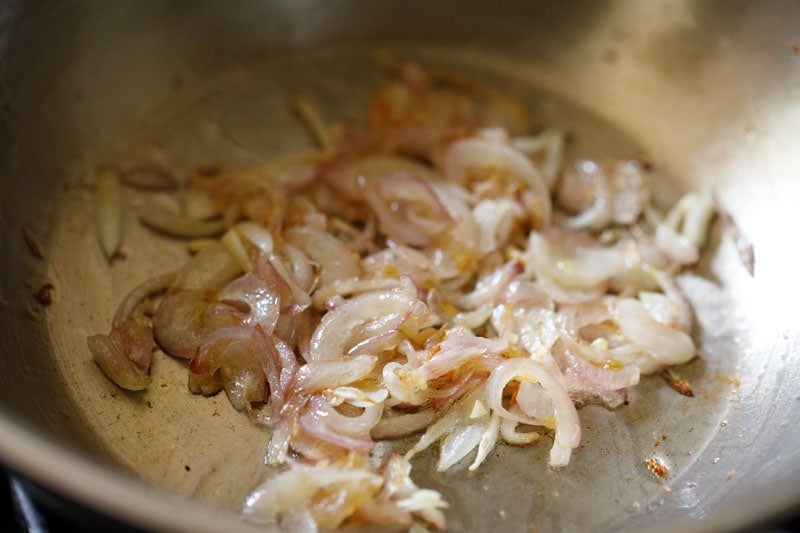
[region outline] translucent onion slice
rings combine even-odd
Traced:
[[[504,441],[511,445],[522,446],[530,445],[538,442],[541,436],[538,432],[534,431],[521,432],[517,430],[518,422],[510,419],[501,419],[500,428],[500,434]]]
[[[379,220],[382,228],[388,237],[399,244],[423,247],[429,246],[453,225],[454,221],[431,183],[412,174],[404,172],[397,172],[370,182],[364,189],[365,199]]]
[[[220,288],[242,273],[243,269],[236,263],[231,255],[223,244],[219,242],[205,248],[192,258],[182,267],[172,289],[197,290],[215,290]]]
[[[592,289],[600,286],[626,269],[626,258],[623,251],[615,248],[606,248],[593,243],[585,236],[564,230],[550,228],[542,232],[532,232],[529,238],[527,256],[528,263],[538,275],[547,278],[568,289]]]
[[[555,421],[555,435],[549,463],[552,468],[567,466],[571,453],[580,443],[581,432],[580,421],[574,405],[567,391],[543,366],[528,358],[514,358],[498,366],[492,373],[487,383],[487,404],[502,417],[522,423],[536,424],[536,420],[532,418],[533,413],[526,413],[522,416],[511,412],[503,405],[503,393],[507,385],[513,381],[538,383],[552,401]]]
[[[495,359],[486,366],[491,367],[500,359],[500,354],[508,348],[508,343],[500,340],[479,337],[464,328],[457,327],[449,331],[447,337],[433,349],[428,351],[434,354],[418,369],[422,377],[427,380],[432,380],[467,364],[479,357]]]
[[[384,411],[384,415],[371,432],[373,439],[380,440],[407,436],[425,429],[429,426],[442,415],[445,411],[429,408],[413,412],[399,413],[395,413],[391,410]]]
[[[460,299],[459,302],[462,308],[471,309],[476,309],[485,305],[498,303],[516,277],[523,273],[523,267],[518,261],[511,261],[498,268],[478,280],[475,289]]]
[[[120,175],[122,182],[129,186],[144,190],[173,190],[177,188],[179,181],[177,177],[170,169],[154,164],[139,164],[122,171]]]
[[[264,333],[271,336],[280,314],[280,298],[275,286],[269,284],[262,278],[252,273],[248,273],[238,278],[219,291],[218,298],[221,302],[245,305],[245,314],[244,325],[260,325]]]
[[[632,365],[620,367],[608,360],[607,368],[603,368],[581,358],[575,348],[578,343],[571,339],[562,337],[554,347],[553,352],[560,364],[563,374],[570,385],[570,390],[589,391],[597,390],[602,391],[611,391],[624,389],[635,385],[639,382],[640,372],[638,367]]]
[[[460,140],[453,143],[444,155],[443,165],[445,177],[462,184],[472,179],[487,179],[494,173],[501,172],[507,175],[507,179],[516,180],[525,185],[527,191],[532,197],[528,203],[532,210],[533,223],[537,227],[543,227],[549,223],[551,215],[551,205],[548,187],[542,175],[532,161],[521,152],[499,139],[493,138],[480,137]]]
[[[565,144],[564,134],[556,131],[545,131],[535,136],[521,137],[516,137],[511,141],[514,147],[530,156],[536,155],[542,152],[544,153],[540,166],[543,179],[551,190],[555,185],[563,163]]]
[[[321,440],[349,450],[368,451],[373,447],[374,443],[370,436],[370,432],[380,419],[383,409],[383,405],[375,405],[364,408],[360,415],[352,416],[347,416],[338,412],[323,395],[312,395],[306,410],[298,419],[299,425],[309,434]]]
[[[485,431],[484,424],[473,423],[456,427],[445,436],[441,444],[439,458],[436,465],[436,470],[441,472],[447,470],[457,463],[478,446]]]
[[[292,227],[286,231],[284,235],[289,242],[296,246],[321,268],[320,280],[322,285],[328,285],[338,280],[356,278],[361,274],[356,253],[335,237],[323,231],[309,227]]]
[[[699,250],[688,237],[678,232],[666,225],[662,224],[656,228],[655,243],[659,250],[670,259],[680,265],[690,265],[696,263],[699,258]]]
[[[222,220],[215,219],[207,220],[197,219],[152,206],[139,212],[139,219],[146,225],[154,229],[176,237],[191,238],[212,237],[222,234],[225,230],[225,226]]]
[[[94,359],[109,379],[122,388],[134,391],[142,390],[146,388],[150,380],[149,369],[152,356],[153,338],[151,329],[131,319],[129,319],[114,327],[109,335],[100,334],[91,336],[87,339],[89,349]]]
[[[189,364],[189,386],[192,392],[210,396],[220,390],[221,384],[215,377],[216,372],[223,366],[235,368],[260,369],[262,365],[255,343],[255,331],[253,327],[243,326],[232,326],[225,328],[219,329],[208,335],[202,342]]]
[[[418,301],[402,289],[362,294],[349,300],[326,314],[312,336],[309,355],[312,361],[323,361],[337,359],[350,352],[353,347],[370,339],[394,331],[413,311]]]
[[[347,199],[356,200],[362,197],[364,187],[372,180],[400,172],[405,172],[419,177],[429,181],[440,179],[438,175],[429,167],[410,158],[396,155],[369,155],[331,168],[323,173],[323,179],[335,189],[345,195]]]
[[[274,426],[272,432],[265,456],[265,464],[273,466],[283,464],[286,460],[292,435],[294,431],[296,420],[301,411],[308,401],[309,397],[306,395],[296,394],[291,396],[281,409],[275,418]]]
[[[191,360],[207,331],[204,325],[204,317],[211,302],[206,291],[188,290],[167,295],[159,306],[153,318],[153,328],[155,338],[161,348],[171,355]]]
[[[118,173],[110,167],[103,167],[98,170],[97,177],[96,202],[96,220],[99,239],[102,249],[107,259],[111,259],[118,251],[122,236],[122,193]]]
[[[315,495],[322,489],[329,486],[350,488],[354,493],[363,492],[370,497],[379,491],[383,481],[380,475],[363,469],[340,467],[313,467],[299,464],[269,479],[253,491],[246,500],[243,512],[249,522],[264,525],[277,525],[283,516],[290,515],[293,510],[308,509]]]
[[[147,280],[136,287],[126,296],[117,309],[112,322],[112,327],[119,327],[132,315],[136,307],[147,297],[156,294],[165,290],[177,279],[177,273],[172,273],[154,277]]]
[[[628,298],[620,298],[615,301],[613,309],[621,332],[639,347],[647,352],[660,363],[666,365],[676,365],[685,363],[692,359],[696,353],[693,341],[686,333],[665,326],[654,319],[640,301]]]
[[[295,391],[302,393],[310,393],[329,388],[334,388],[349,384],[362,378],[369,374],[375,366],[377,358],[373,356],[361,355],[345,360],[338,360],[310,362],[298,369],[295,385]]]
[[[478,251],[481,256],[500,250],[508,243],[515,225],[523,217],[518,203],[508,199],[487,199],[478,203],[471,212],[480,232],[478,247]]]
[[[444,415],[429,426],[414,446],[405,454],[405,458],[409,460],[464,424],[464,423],[471,424],[474,422],[469,418],[472,411],[476,400],[483,398],[485,390],[483,385],[477,387],[467,394],[448,409]],[[475,440],[475,446],[479,442]]]

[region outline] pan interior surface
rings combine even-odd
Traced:
[[[177,80],[174,98],[105,148],[86,156],[85,167],[67,191],[54,239],[52,272],[61,291],[60,301],[47,316],[57,364],[75,403],[82,406],[85,423],[115,462],[147,483],[236,511],[249,491],[271,472],[262,465],[268,433],[231,408],[224,393],[208,399],[188,392],[186,363],[160,354],[154,361],[152,382],[146,392],[132,393],[116,389],[92,362],[84,341],[87,335],[107,330],[115,308],[127,292],[147,277],[176,270],[188,258],[184,243],[155,234],[138,223],[135,211],[151,203],[175,201],[168,194],[126,192],[127,207],[122,258],[108,265],[92,232],[94,192],[85,183],[94,165],[108,161],[154,161],[174,168],[255,165],[282,154],[313,146],[311,137],[286,104],[289,94],[303,93],[332,121],[363,120],[368,101],[381,76],[380,54],[358,44],[312,50],[229,70],[199,87],[183,88]],[[708,444],[724,427],[739,363],[739,311],[720,286],[702,272],[685,274],[681,281],[697,311],[701,357],[679,370],[694,384],[697,396],[691,400],[674,392],[659,377],[649,377],[631,391],[630,404],[614,412],[592,405],[580,410],[584,431],[582,444],[568,468],[555,472],[546,465],[550,440],[529,448],[499,446],[493,457],[474,474],[463,464],[445,473],[435,473],[433,452],[425,455],[415,464],[415,478],[420,485],[441,491],[451,505],[447,520],[455,530],[483,530],[497,524],[537,524],[544,528],[592,528],[643,515],[653,506],[683,506],[698,519],[706,512],[692,467]],[[641,147],[610,124],[542,89],[523,66],[489,56],[482,57],[443,47],[395,47],[391,53],[466,74],[522,100],[537,125],[571,133],[570,157],[631,158],[643,153]],[[656,171],[659,199],[668,206],[677,195],[668,177]],[[666,484],[659,481],[646,468],[645,461],[655,456],[670,469]],[[716,236],[702,270],[712,270],[720,235]],[[380,445],[381,452],[410,446],[408,442]],[[723,465],[707,474],[724,478],[727,472]]]
[[[0,459],[39,482],[102,511],[154,529],[196,531],[213,514],[228,531],[243,525],[237,514],[246,494],[269,473],[262,464],[268,434],[231,407],[224,393],[208,399],[188,392],[186,363],[157,354],[150,387],[140,394],[120,391],[101,374],[86,348],[86,336],[108,330],[115,308],[130,289],[149,276],[176,270],[187,258],[185,244],[150,232],[136,221],[136,210],[151,203],[170,204],[175,198],[127,190],[122,257],[107,264],[94,234],[94,167],[103,162],[153,162],[175,168],[259,164],[281,154],[312,146],[312,138],[287,107],[287,95],[301,93],[318,106],[326,120],[363,120],[365,105],[381,74],[382,53],[460,72],[524,102],[536,127],[570,132],[569,157],[628,158],[645,154],[654,162],[660,200],[667,204],[683,190],[709,189],[756,250],[755,274],[752,278],[741,264],[731,226],[718,219],[700,265],[679,279],[696,312],[695,338],[700,357],[677,370],[693,384],[695,398],[679,396],[658,377],[648,377],[630,391],[629,404],[613,412],[592,405],[580,410],[583,440],[567,469],[548,469],[549,439],[531,448],[500,446],[476,473],[462,464],[445,473],[434,473],[435,453],[425,453],[413,463],[416,483],[440,491],[451,504],[447,517],[451,530],[644,529],[725,530],[794,509],[800,498],[800,449],[795,444],[800,426],[800,335],[793,308],[800,291],[796,251],[789,230],[800,225],[800,136],[800,57],[795,49],[800,10],[793,2],[632,2],[509,3],[508,13],[482,2],[370,2],[255,2],[230,10],[225,2],[178,2],[162,7],[137,2],[77,3],[53,9],[33,5],[15,20],[12,3],[0,10],[0,21],[21,22],[13,34],[0,33],[0,102],[0,218],[8,227],[0,289]],[[663,483],[649,473],[644,461],[655,456],[670,469]],[[55,286],[53,303],[43,307],[31,296],[47,281]],[[35,259],[21,237],[23,230],[39,239],[45,258]],[[380,445],[382,453],[411,444]]]

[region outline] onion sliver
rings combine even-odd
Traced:
[[[660,363],[667,365],[676,365],[685,363],[692,359],[696,353],[694,345],[690,337],[684,332],[670,328],[656,321],[640,301],[627,298],[619,298],[614,304],[614,312],[621,332],[635,344],[647,352]]]
[[[311,361],[322,361],[340,358],[359,342],[364,342],[365,338],[356,338],[359,329],[370,323],[383,325],[383,332],[379,329],[371,331],[372,336],[389,332],[398,319],[408,316],[412,311],[417,300],[402,290],[391,290],[382,292],[365,293],[349,300],[339,307],[326,314],[311,338],[310,355]]]
[[[555,434],[549,462],[550,466],[555,468],[567,466],[571,453],[580,443],[581,433],[580,421],[574,405],[566,389],[543,367],[530,358],[515,358],[502,363],[492,373],[487,383],[487,401],[491,409],[499,413],[501,417],[524,423],[532,423],[531,417],[512,414],[503,405],[503,392],[506,386],[513,381],[538,383],[553,402],[555,425]]]
[[[550,221],[551,207],[549,189],[543,177],[533,162],[521,152],[498,139],[478,138],[470,138],[458,141],[452,144],[445,154],[443,165],[446,178],[462,183],[473,177],[486,178],[491,172],[504,171],[524,184],[528,192],[532,194],[538,211],[535,215],[537,226],[544,226]]]
[[[295,391],[302,393],[309,393],[329,388],[339,387],[351,383],[364,377],[371,372],[375,366],[377,358],[373,356],[361,355],[345,360],[338,360],[310,362],[300,368],[297,373],[295,385]]]
[[[310,400],[306,412],[301,415],[298,420],[301,427],[308,433],[322,440],[346,449],[366,451],[370,450],[374,444],[370,436],[370,431],[377,423],[382,415],[383,405],[377,405],[365,408],[362,414],[352,417],[341,414],[321,395],[313,395]]]
[[[625,256],[621,250],[605,248],[598,246],[585,246],[578,242],[574,242],[575,237],[568,231],[549,230],[542,233],[532,232],[529,238],[528,260],[536,272],[554,281],[563,287],[573,289],[588,289],[597,287],[612,277],[624,271],[626,267]]]
[[[225,230],[225,226],[222,220],[201,220],[182,215],[154,207],[150,207],[142,211],[139,216],[141,221],[148,226],[167,234],[178,237],[191,238],[210,237],[222,234]]]

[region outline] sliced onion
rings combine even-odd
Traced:
[[[675,231],[671,228],[662,224],[656,228],[655,244],[662,253],[680,265],[690,265],[696,263],[699,258],[699,250],[688,237]]]
[[[443,164],[445,177],[462,184],[472,178],[486,179],[493,172],[505,172],[510,179],[521,181],[526,187],[525,191],[527,196],[525,203],[529,209],[535,227],[543,227],[550,223],[551,211],[550,197],[548,187],[541,174],[530,159],[501,140],[482,138],[472,138],[458,141],[452,144],[445,154]]]
[[[442,440],[439,457],[436,466],[436,470],[440,471],[445,471],[458,462],[479,445],[480,441],[485,429],[482,424],[468,424],[453,429]]]
[[[609,305],[610,301],[606,299],[598,302],[570,305],[562,305],[559,309],[560,315],[562,319],[561,323],[567,331],[573,336],[577,336],[582,328],[592,325],[602,324],[604,322],[614,320],[615,316]]]
[[[339,361],[335,360],[329,361],[310,362],[298,369],[295,386],[295,391],[302,393],[309,393],[331,388],[343,386],[358,380],[370,373],[375,366],[377,358],[373,356],[362,355]]]
[[[484,393],[484,386],[479,386],[458,401],[438,420],[429,426],[419,440],[405,455],[406,460],[410,459],[444,437],[451,431],[461,426],[466,421],[470,421],[469,416],[476,400],[483,397]]]
[[[376,279],[353,279],[334,282],[331,288],[332,297],[337,296],[344,296],[367,292],[380,291],[393,289],[401,286],[401,280],[397,278],[378,278]]]
[[[203,341],[189,365],[189,386],[192,392],[210,396],[220,390],[221,384],[215,379],[215,374],[221,367],[226,366],[235,368],[260,369],[261,363],[255,343],[255,328],[246,326],[233,326],[219,329],[210,334]]]
[[[243,271],[248,272],[252,272],[253,268],[253,263],[247,248],[240,234],[235,228],[231,228],[222,236],[221,241],[231,256]]]
[[[543,354],[548,354],[559,335],[558,318],[554,312],[547,309],[537,308],[530,309],[520,308],[512,311],[513,330],[518,337],[520,345],[532,356],[538,359],[542,358]]]
[[[626,258],[622,250],[605,248],[589,242],[586,238],[565,230],[550,228],[542,232],[534,232],[530,234],[527,258],[530,265],[538,275],[551,280],[568,289],[592,289],[604,284],[612,277],[624,271],[626,267]]]
[[[149,372],[153,346],[153,337],[150,329],[131,319],[129,319],[115,326],[109,335],[100,334],[91,336],[87,339],[89,349],[94,359],[109,379],[122,388],[134,391],[142,390],[147,387],[150,379]]]
[[[471,329],[478,329],[489,320],[493,312],[493,308],[489,305],[485,305],[472,311],[460,312],[455,315],[450,322],[452,325],[464,327]]]
[[[581,224],[577,227],[603,227],[610,221],[611,217],[610,211],[612,207],[611,188],[607,174],[604,168],[593,160],[579,159],[566,168],[556,191],[556,198],[560,206],[572,212],[581,214],[591,212],[597,213],[592,217],[585,214],[586,218],[591,218],[594,223],[590,225]]]
[[[384,439],[404,437],[423,430],[429,426],[442,415],[445,411],[429,408],[413,412],[390,415],[390,411],[384,411],[384,415],[372,430],[371,435],[373,439],[381,440]]]
[[[195,290],[185,290],[167,295],[160,304],[153,318],[153,331],[156,341],[163,350],[174,356],[189,359],[193,357],[202,340],[210,330],[207,320],[209,310],[213,304],[211,296],[207,291]],[[234,325],[238,320],[231,309],[227,325]]]
[[[275,414],[280,413],[289,396],[291,388],[294,384],[297,368],[297,364],[294,354],[288,346],[274,336],[270,337],[259,327],[254,330],[252,349],[260,360],[260,368],[266,377],[269,388],[270,412],[271,416],[264,421],[271,423],[277,418]]]
[[[649,314],[658,322],[666,326],[673,326],[673,316],[672,303],[669,298],[664,294],[659,292],[645,291],[639,291],[638,298],[644,306]]]
[[[541,437],[539,433],[535,431],[524,432],[520,432],[516,430],[519,423],[517,421],[509,419],[502,419],[500,425],[500,434],[505,442],[518,446],[526,446],[538,442]]]
[[[653,275],[659,286],[663,291],[670,304],[669,320],[666,322],[661,322],[669,326],[673,325],[682,331],[688,334],[691,332],[693,317],[691,306],[673,278],[661,271],[654,271]],[[640,293],[640,299],[642,299],[642,293]]]
[[[364,389],[354,386],[340,386],[333,389],[328,389],[325,394],[334,406],[345,404],[355,407],[365,408],[374,406],[379,404],[383,405],[387,399],[389,394],[387,389],[383,387],[377,388],[373,388],[365,387]]]
[[[470,471],[474,471],[485,461],[488,456],[494,449],[497,443],[501,420],[497,413],[492,413],[487,423],[484,427],[478,445],[478,450],[475,458],[469,468]]]
[[[292,274],[277,255],[272,253],[261,256],[256,266],[257,273],[277,288],[281,301],[281,310],[294,314],[300,313],[308,307],[311,303],[311,298],[307,292],[300,286]]]
[[[515,279],[508,286],[503,296],[503,302],[510,305],[518,305],[529,308],[545,308],[550,310],[554,310],[554,303],[547,293],[536,283],[525,280]]]
[[[337,280],[356,278],[361,274],[356,254],[333,236],[325,232],[307,227],[295,227],[288,229],[285,233],[287,240],[299,248],[313,261],[321,267],[321,281],[322,285],[328,285]]]
[[[257,169],[257,175],[254,180],[258,183],[263,183],[265,179],[288,188],[302,187],[310,183],[317,177],[320,166],[330,157],[327,151],[309,150],[280,156],[271,160]]]
[[[504,294],[513,280],[523,272],[523,267],[518,261],[511,261],[478,280],[475,289],[460,299],[461,306],[467,309],[475,309],[484,305],[497,303]]]
[[[410,173],[398,172],[373,181],[364,190],[365,199],[378,218],[384,231],[388,237],[397,243],[423,247],[429,246],[453,225],[453,220],[430,183]]]
[[[613,220],[618,224],[628,225],[634,223],[639,217],[650,200],[650,190],[646,185],[640,162],[634,160],[620,162],[616,164],[611,178],[614,192],[613,199]]]
[[[349,200],[356,200],[361,198],[364,187],[373,180],[400,172],[405,172],[412,175],[418,176],[428,181],[439,179],[435,172],[428,167],[410,158],[394,155],[370,155],[331,168],[323,173],[323,179],[335,189],[344,194]]]
[[[478,251],[481,256],[500,250],[509,240],[514,227],[518,220],[522,218],[518,203],[507,199],[488,199],[480,202],[473,208],[472,213],[480,232]]]
[[[195,238],[216,236],[222,234],[225,230],[225,226],[222,220],[217,219],[205,220],[197,219],[171,212],[172,211],[151,206],[139,213],[140,220],[146,225],[154,229],[173,236],[187,238]]]
[[[639,381],[640,372],[638,367],[631,365],[616,369],[612,366],[608,369],[602,368],[582,359],[575,348],[579,343],[566,337],[562,337],[560,341],[555,345],[553,352],[560,364],[561,369],[566,379],[571,385],[570,389],[585,391],[599,390],[608,391],[620,390],[636,385]]]
[[[364,263],[365,269],[377,278],[384,280],[392,279],[396,276],[407,276],[419,287],[431,287],[437,279],[448,275],[437,271],[437,267],[431,259],[421,251],[405,246],[400,246],[384,249],[365,258]]]
[[[133,187],[145,190],[173,190],[177,188],[179,180],[170,169],[153,164],[139,164],[131,167],[121,172],[120,176],[123,183]]]
[[[624,405],[628,405],[628,394],[627,389],[610,390],[610,391],[597,389],[589,390],[585,388],[570,390],[570,396],[577,406],[584,406],[588,404],[594,404],[602,406],[609,410],[614,410]],[[641,366],[642,370],[641,374],[652,373],[652,371],[646,371],[646,366]]]
[[[638,346],[647,352],[661,364],[670,365],[682,364],[692,359],[697,352],[691,339],[686,333],[666,327],[655,320],[638,300],[626,298],[616,299],[613,309],[621,332]]]
[[[564,134],[554,131],[545,131],[536,136],[528,137],[515,137],[512,142],[514,147],[518,150],[525,153],[530,156],[534,155],[540,152],[544,152],[544,156],[540,166],[543,179],[551,189],[555,186],[563,161],[565,143]]]
[[[112,167],[98,168],[96,198],[96,221],[99,240],[106,258],[110,260],[118,251],[122,237],[123,200],[118,173]]]
[[[458,141],[452,144],[445,155],[443,164],[445,177],[462,183],[468,180],[471,174],[494,169],[505,170],[529,186],[535,188],[538,192],[544,185],[543,177],[535,166],[524,154],[504,143],[502,139],[472,138]]]
[[[265,456],[265,463],[272,466],[282,464],[285,462],[296,420],[300,412],[308,401],[309,396],[297,394],[290,397],[283,406],[278,414],[267,449]]]
[[[178,277],[172,289],[197,290],[212,290],[220,288],[242,273],[242,269],[234,260],[223,244],[217,243],[204,249],[188,261],[179,272]]]
[[[495,359],[499,358],[499,354],[509,346],[501,341],[476,336],[462,328],[455,328],[449,332],[447,337],[443,342],[436,346],[435,354],[420,367],[419,371],[426,380],[434,379],[466,364],[471,360],[491,353],[495,355]]]
[[[133,313],[138,304],[147,297],[166,290],[177,278],[177,274],[172,273],[154,277],[147,280],[136,287],[127,295],[117,309],[112,322],[112,327],[120,327]]]
[[[314,268],[308,256],[297,247],[287,242],[283,242],[279,249],[282,254],[286,259],[287,266],[292,276],[301,290],[309,294],[314,284]]]
[[[250,522],[262,525],[278,524],[283,516],[293,516],[297,511],[309,509],[313,499],[319,490],[329,486],[338,487],[359,487],[370,496],[376,494],[382,483],[381,476],[363,469],[335,467],[312,467],[301,465],[297,465],[269,479],[253,491],[246,500],[243,511],[246,519]]]
[[[682,197],[668,213],[666,223],[673,229],[681,228],[681,232],[697,248],[704,246],[707,239],[709,226],[716,212],[714,201],[710,194],[703,194],[696,192],[689,192]]]
[[[346,449],[366,451],[370,450],[374,444],[370,436],[370,431],[378,422],[382,414],[383,406],[379,405],[364,408],[363,413],[357,416],[347,416],[339,413],[323,395],[313,395],[310,400],[306,412],[299,417],[298,421],[303,430],[315,437]]]
[[[267,229],[260,225],[252,222],[242,222],[236,225],[235,230],[245,239],[251,243],[263,254],[270,254],[273,250],[273,238],[271,234]]]
[[[234,368],[228,367],[221,367],[219,371],[219,381],[223,389],[226,393],[232,406],[239,411],[246,411],[249,413],[255,413],[252,403],[260,404],[263,403],[266,395],[266,384],[262,373],[257,369],[238,367]]]
[[[625,161],[615,164],[613,168],[588,160],[578,160],[564,175],[558,191],[558,201],[564,207],[578,214],[566,223],[570,228],[600,230],[614,223],[628,225],[635,222],[649,201],[649,190],[645,185],[640,165],[634,161]]]
[[[437,195],[448,214],[454,225],[450,233],[452,240],[438,243],[453,253],[472,256],[476,255],[477,249],[480,239],[480,228],[474,218],[471,207],[472,201],[471,194],[458,183],[446,181],[431,182],[431,187],[435,190]]]
[[[424,391],[427,389],[427,381],[424,375],[417,369],[395,362],[390,362],[385,365],[382,370],[382,375],[384,383],[389,392],[392,399],[405,404],[416,405],[420,405],[424,403],[427,398]]]
[[[340,358],[356,345],[378,335],[392,332],[400,319],[405,320],[413,310],[416,300],[400,289],[381,292],[365,293],[349,300],[334,310],[326,314],[312,337],[309,355],[312,361],[322,361]],[[375,328],[365,330],[361,329],[373,323]],[[358,335],[360,329],[363,335]]]
[[[280,314],[280,298],[274,285],[270,286],[260,277],[252,273],[248,273],[230,283],[219,292],[218,297],[220,301],[228,303],[240,303],[245,305],[247,314],[243,322],[248,325],[259,325],[267,335],[271,335]]]
[[[567,391],[549,373],[545,368],[528,358],[516,358],[507,361],[497,367],[491,375],[487,383],[487,398],[489,406],[503,417],[523,423],[535,423],[528,414],[524,416],[512,414],[503,405],[503,392],[507,384],[514,381],[538,383],[553,402],[556,432],[550,455],[550,465],[555,468],[566,466],[569,461],[571,451],[579,445],[581,433],[580,423],[577,413]]]

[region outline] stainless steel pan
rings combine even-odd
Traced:
[[[800,5],[794,2],[651,1],[565,2],[302,1],[260,2],[74,2],[67,4],[7,2],[0,7],[0,221],[5,232],[0,245],[0,461],[44,486],[120,520],[148,528],[198,531],[247,528],[236,514],[243,496],[262,476],[265,435],[227,405],[227,399],[194,397],[187,390],[184,364],[161,356],[147,393],[120,392],[104,378],[86,351],[85,335],[106,330],[113,310],[127,290],[149,274],[176,268],[183,254],[180,244],[153,236],[127,216],[123,259],[107,265],[94,237],[90,170],[97,161],[123,157],[175,164],[248,164],[310,142],[284,106],[286,91],[304,90],[333,118],[355,117],[376,78],[376,50],[462,70],[523,100],[539,123],[572,131],[574,153],[593,156],[649,154],[660,175],[682,188],[710,188],[757,250],[754,278],[739,263],[731,228],[718,222],[702,265],[681,280],[696,309],[701,357],[680,370],[694,383],[696,398],[679,397],[655,377],[634,389],[630,405],[612,413],[596,407],[583,408],[584,442],[568,468],[554,473],[545,466],[545,448],[501,448],[477,475],[462,471],[432,475],[430,456],[418,461],[419,482],[441,490],[453,505],[447,518],[454,530],[638,529],[651,527],[717,530],[740,527],[795,510],[800,498],[800,390],[796,229],[800,223]],[[654,479],[643,464],[656,455],[671,469],[665,484]],[[44,306],[33,295],[46,283],[54,285],[54,302]],[[39,241],[43,258],[33,255],[22,233]]]

